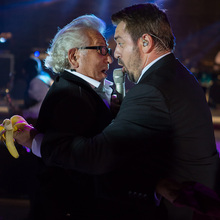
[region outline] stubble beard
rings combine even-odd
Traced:
[[[128,78],[131,82],[136,83],[138,80],[141,74],[142,69],[141,71],[140,67],[141,65],[141,61],[140,54],[138,48],[135,48],[133,54],[132,58],[130,60],[131,66],[133,67],[133,71],[129,71],[127,74]]]
[[[122,65],[124,67],[124,71],[127,76],[128,80],[134,83],[136,83],[138,80],[141,74],[141,70],[142,71],[140,68],[141,64],[140,54],[138,48],[135,48],[133,51],[133,56],[131,57],[130,58],[128,63],[131,64],[128,66],[133,67],[134,70],[133,71],[131,70],[129,71],[127,67],[125,65],[123,61],[119,58],[118,60],[118,64]],[[131,69],[130,67],[129,69]],[[135,73],[136,71],[136,75]]]

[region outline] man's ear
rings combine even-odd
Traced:
[[[148,53],[152,51],[153,49],[154,43],[152,37],[148,34],[143,34],[141,38],[139,39],[139,43],[141,48],[143,52],[144,53]]]
[[[78,50],[77,48],[73,48],[69,50],[68,53],[68,60],[71,66],[71,69],[75,69],[79,67],[78,56]]]

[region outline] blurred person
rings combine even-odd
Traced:
[[[31,126],[27,126],[25,130],[15,134],[16,140],[30,148],[48,164],[85,172],[89,174],[112,174],[111,185],[116,186],[118,190],[109,191],[105,188],[101,188],[101,193],[107,198],[127,204],[140,210],[133,219],[168,219],[189,220],[193,218],[192,209],[175,207],[162,198],[158,208],[154,198],[157,183],[164,178],[170,178],[181,183],[187,181],[193,181],[198,182],[216,191],[216,179],[219,166],[219,157],[216,147],[211,114],[203,90],[191,72],[176,59],[173,53],[175,43],[175,39],[166,14],[154,4],[148,3],[130,6],[112,15],[112,22],[116,25],[115,36],[116,46],[114,55],[123,70],[136,85],[127,92],[116,118],[99,134],[91,138],[70,134],[72,141],[60,139],[58,132],[50,131],[43,135]],[[50,144],[47,136],[53,136],[54,144]],[[58,143],[62,142],[62,146]]]
[[[27,87],[24,96],[24,105],[22,110],[22,114],[29,122],[30,120],[32,124],[35,124],[38,117],[41,105],[49,89],[53,82],[52,78],[50,76],[47,72],[43,71],[41,61],[37,58],[33,58],[31,57],[24,61],[23,70],[27,83]]]
[[[41,62],[38,58],[34,57],[30,57],[25,60],[22,66],[22,81],[17,82],[17,79],[13,88],[9,95],[9,103],[12,110],[15,114],[22,114],[25,119],[31,124],[35,125],[37,120],[42,102],[48,91],[53,82],[53,80],[48,73],[43,70]],[[22,95],[19,98],[24,100],[24,105],[16,106],[13,102],[17,97],[20,90]],[[22,84],[18,82],[24,82]]]

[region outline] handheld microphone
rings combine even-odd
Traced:
[[[125,96],[125,74],[123,73],[121,68],[120,68],[113,70],[113,78],[115,85],[116,93],[118,98],[121,103],[122,101]]]

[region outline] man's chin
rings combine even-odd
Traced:
[[[125,74],[127,72],[124,66],[122,68],[122,72]]]
[[[126,72],[127,77],[130,82],[135,83],[136,83],[136,81],[133,74],[129,74],[131,73]]]
[[[107,78],[108,74],[107,76],[107,73],[103,73],[102,77],[103,81]]]

